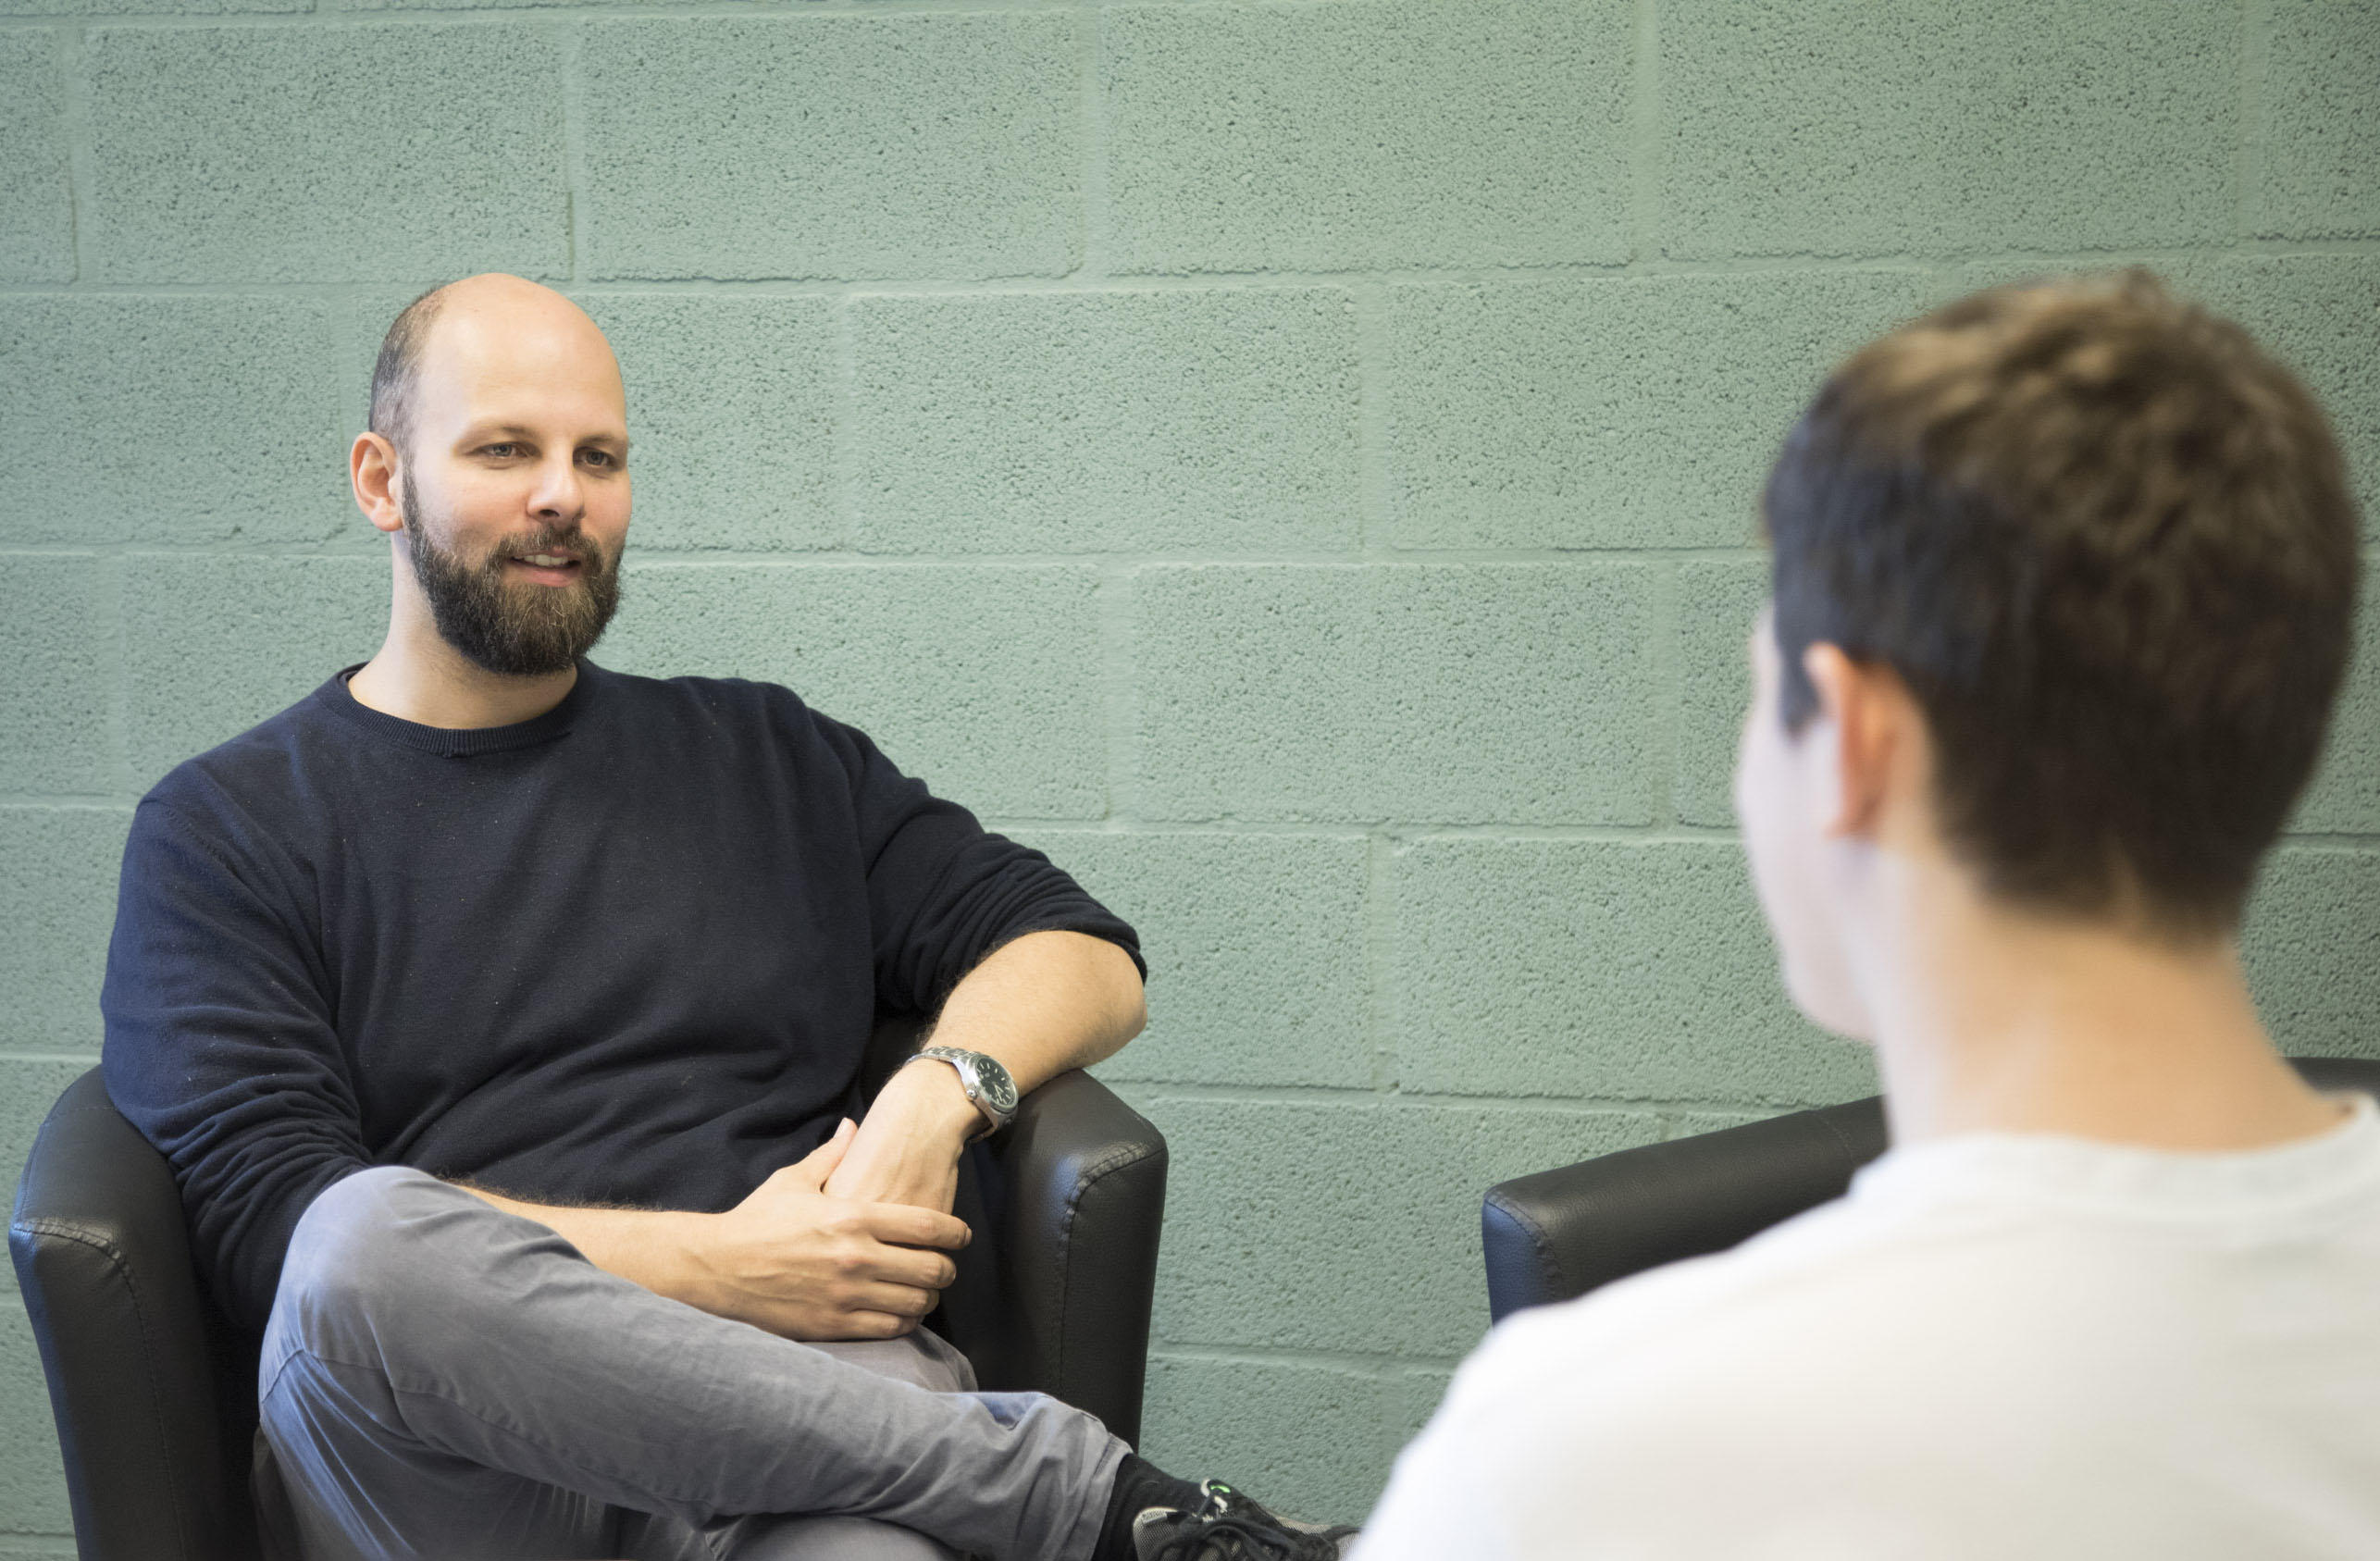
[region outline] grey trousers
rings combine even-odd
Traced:
[[[929,1333],[882,1344],[804,1345],[683,1306],[596,1268],[554,1233],[411,1169],[378,1167],[337,1182],[308,1208],[291,1244],[260,1360],[259,1511],[309,1561],[567,1561],[601,1556],[647,1561],[945,1561],[956,1552],[1003,1561],[1087,1561],[1124,1446],[1092,1417],[1040,1394],[967,1392],[973,1381],[962,1357]]]

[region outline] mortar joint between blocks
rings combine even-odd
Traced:
[[[56,29],[56,68],[60,73],[61,103],[68,157],[69,240],[74,275],[68,288],[77,291],[92,289],[97,282],[98,257],[95,229],[97,165],[90,124],[90,93],[89,28],[82,26],[63,26]]]

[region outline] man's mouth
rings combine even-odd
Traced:
[[[513,567],[507,572],[540,584],[565,585],[574,583],[583,565],[583,560],[576,554],[567,552],[541,551],[528,554],[508,555],[506,563]]]

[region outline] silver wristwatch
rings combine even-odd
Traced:
[[[1011,1075],[1000,1062],[986,1054],[955,1047],[930,1046],[920,1049],[910,1060],[932,1059],[947,1062],[958,1072],[966,1096],[985,1117],[987,1124],[980,1137],[1008,1125],[1016,1114],[1018,1096]]]

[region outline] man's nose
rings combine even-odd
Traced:
[[[585,507],[583,483],[573,460],[566,456],[539,464],[536,484],[528,499],[528,508],[539,519],[550,522],[575,522],[583,516]]]

